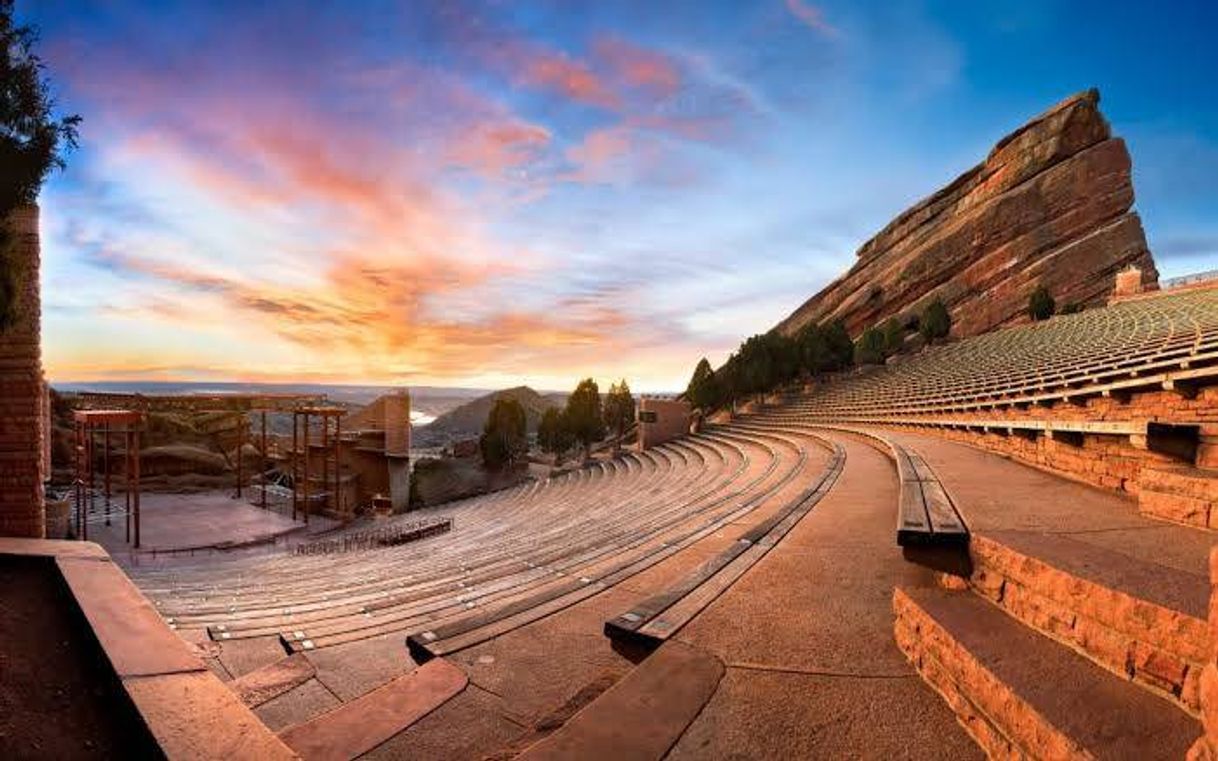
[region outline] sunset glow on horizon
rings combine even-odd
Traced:
[[[1214,10],[1110,9],[1100,18],[1068,3],[1000,3],[985,10],[954,4],[776,1],[749,3],[359,3],[323,5],[304,13],[298,3],[17,2],[17,17],[42,28],[41,49],[63,110],[82,114],[81,145],[42,193],[44,360],[50,380],[193,380],[569,388],[581,377],[626,378],[637,391],[681,389],[701,355],[717,363],[747,335],[764,331],[851,265],[855,249],[903,208],[971,166],[999,136],[1073,92],[1099,86],[1106,113],[1134,156],[1136,203],[1164,278],[1214,266],[1218,252],[1218,104],[1204,95],[1218,59],[1209,39]]]

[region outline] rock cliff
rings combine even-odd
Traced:
[[[1040,284],[1046,285],[1060,307],[1073,302],[1087,306],[1104,304],[1112,292],[1116,273],[1132,264],[1141,268],[1144,288],[1157,288],[1157,272],[1133,204],[1130,157],[1123,140],[1114,137],[1100,111],[1098,91],[1090,90],[1068,98],[998,142],[984,161],[897,217],[857,251],[857,263],[777,326],[790,335],[806,324],[841,318],[854,336],[894,315],[908,322],[936,296],[942,298],[953,316],[953,336],[965,337],[1024,320],[1028,296]]]

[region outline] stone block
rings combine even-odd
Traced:
[[[1184,524],[1204,527],[1209,525],[1210,517],[1210,502],[1193,497],[1154,491],[1144,490],[1139,493],[1139,511],[1147,515]]]
[[[1161,650],[1140,642],[1135,644],[1132,659],[1134,670],[1133,676],[1135,680],[1176,696],[1181,695],[1188,666],[1185,662]]]
[[[1104,626],[1089,618],[1081,617],[1076,621],[1072,634],[1073,641],[1086,653],[1120,673],[1130,674],[1132,667],[1132,658],[1133,642],[1130,638]]]

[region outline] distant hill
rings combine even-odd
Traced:
[[[448,439],[480,434],[496,398],[506,395],[520,402],[525,411],[529,431],[534,432],[545,410],[565,403],[565,394],[541,394],[527,386],[520,386],[504,390],[488,393],[440,415],[430,424],[415,429],[414,437],[418,440],[436,444]]]

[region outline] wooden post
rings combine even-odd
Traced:
[[[88,540],[88,515],[91,510],[93,498],[94,479],[93,460],[93,443],[94,433],[90,424],[86,423],[84,427],[85,435],[85,464],[87,476],[86,485],[87,483],[84,516],[82,523],[82,539]]]
[[[83,511],[82,467],[83,463],[82,459],[83,443],[82,423],[76,420],[75,424],[74,469],[74,477],[73,481],[75,508],[74,520],[76,537],[81,540],[82,530],[81,524]]]
[[[125,540],[129,545],[131,541],[132,517],[132,476],[134,468],[132,462],[132,438],[129,425],[124,431],[125,447],[124,452],[125,456],[124,477],[126,486],[125,491],[125,511],[126,535]]]
[[[296,519],[297,504],[298,472],[297,462],[298,454],[298,411],[293,410],[293,424],[291,460],[292,490],[292,520]]]
[[[242,496],[243,458],[244,433],[245,413],[241,413],[237,423],[238,434],[237,439],[236,464],[236,496],[239,500]]]
[[[139,429],[135,428],[132,433],[134,445],[132,454],[134,467],[134,492],[132,501],[134,514],[134,546],[137,550],[140,546],[140,433]]]
[[[104,471],[105,525],[110,527],[111,523],[110,511],[111,489],[111,480],[110,451],[111,447],[110,430],[109,421],[104,426],[104,444],[103,463]]]
[[[267,414],[266,410],[261,410],[261,433],[262,491],[260,503],[263,510],[267,509],[267,488],[266,475],[268,471],[267,444]]]
[[[341,417],[336,417],[335,442],[334,446],[335,466],[335,511],[342,514],[341,469],[340,464],[341,448]]]
[[[310,510],[309,497],[310,453],[310,415],[307,411],[303,413],[303,459],[304,471],[302,483],[304,522],[307,526],[309,522],[309,514]]]

